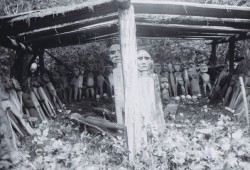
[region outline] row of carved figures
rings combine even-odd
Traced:
[[[52,117],[56,117],[57,111],[55,110],[62,110],[64,106],[57,95],[56,91],[47,74],[45,74],[42,76],[37,77],[36,81],[32,73],[26,83],[27,86],[21,86],[18,81],[14,78],[5,78],[1,80],[0,87],[0,94],[1,106],[3,110],[8,116],[11,124],[15,139],[21,138],[28,134],[31,135],[35,133],[34,128],[36,128],[42,121]],[[31,73],[34,71],[31,67]]]
[[[71,103],[70,102],[83,99],[84,98],[95,98],[96,100],[107,99],[113,96],[113,81],[112,66],[106,66],[105,69],[100,69],[97,73],[92,70],[85,71],[84,67],[77,66],[73,68],[73,72],[74,73],[69,76],[68,77],[63,66],[59,67],[58,72],[53,72],[53,74],[52,79],[59,97],[62,101]]]
[[[171,63],[165,63],[162,65],[159,63],[155,62],[154,65],[154,71],[158,76],[160,80],[161,88],[162,100],[166,101],[170,100],[171,96],[176,98],[176,100],[181,100],[179,99],[185,100],[186,98],[190,98],[197,99],[197,97],[201,97],[202,91],[204,95],[205,96],[209,96],[209,92],[210,92],[212,87],[210,81],[210,75],[206,72],[208,72],[208,67],[205,63],[201,64],[197,68],[194,62],[190,61],[187,66],[183,66],[182,70],[181,68],[182,64],[178,63],[173,64]]]

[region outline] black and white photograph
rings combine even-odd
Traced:
[[[250,170],[250,0],[0,0],[0,170]]]

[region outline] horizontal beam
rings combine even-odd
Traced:
[[[247,32],[250,30],[246,29],[236,29],[228,27],[224,27],[206,26],[195,26],[185,25],[169,24],[165,24],[147,23],[136,23],[137,27],[137,34],[146,37],[157,36],[155,37],[162,36],[164,37],[165,34],[170,34],[185,35],[190,33],[191,32],[192,32],[197,35],[206,34],[214,35],[223,34],[228,34],[232,35],[235,34],[244,33],[243,31]]]
[[[114,20],[117,19],[118,19],[117,13],[111,13],[113,14],[109,14],[109,15],[92,18],[87,19],[74,22],[67,23],[53,26],[54,27],[47,27],[19,34],[16,38],[17,40],[22,41],[30,41],[43,37],[55,35],[72,31],[88,26],[90,26],[96,24]]]
[[[207,17],[195,16],[189,16],[177,15],[173,15],[149,14],[137,14],[135,17],[136,22],[159,23],[157,24],[170,24],[187,25],[206,26],[219,26],[230,27],[240,29],[249,29],[250,27],[250,19],[246,19],[226,18]]]
[[[250,19],[250,9],[249,7],[245,7],[231,6],[225,5],[203,4],[195,3],[181,2],[165,1],[161,0],[132,0],[132,4],[134,5],[135,10],[135,14],[163,14],[176,15],[197,16],[211,17],[226,18],[235,18],[246,19]]]
[[[115,1],[111,0],[105,0],[101,2],[100,1],[90,2],[89,1],[84,3],[63,7],[51,8],[43,10],[34,11],[34,12],[19,16],[13,18],[6,22],[6,18],[2,20],[0,19],[0,35],[11,36],[15,36],[18,34],[46,27],[51,27],[57,25],[66,23],[73,22],[90,18],[98,17],[117,12],[117,5]]]
[[[29,41],[25,41],[26,44],[29,44],[35,47],[39,47],[50,48],[60,46],[64,46],[69,44],[73,45],[74,43],[77,44],[81,44],[97,39],[97,37],[100,39],[104,37],[107,37],[107,35],[116,35],[118,32],[118,21],[116,20],[112,20],[114,21],[110,21],[85,27],[71,31],[58,34],[49,36],[47,36]]]
[[[248,39],[250,39],[250,32],[242,34],[231,36],[226,38],[222,38],[216,41],[216,44],[227,43],[228,43],[232,40],[238,41]]]

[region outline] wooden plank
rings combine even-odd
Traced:
[[[225,5],[203,4],[196,3],[180,2],[169,1],[155,0],[146,0],[142,1],[140,0],[132,0],[132,4],[134,5],[136,14],[162,14],[179,15],[200,16],[208,17],[229,18],[233,18],[250,19],[250,9],[249,7],[245,7],[231,6]]]
[[[238,33],[242,33],[250,31],[250,29],[237,29],[230,27],[209,26],[199,26],[187,25],[169,24],[165,24],[147,23],[136,23],[137,27],[138,30],[143,31],[143,29],[150,34],[150,30],[154,33],[161,32],[161,30],[167,31],[172,33],[177,32],[195,32],[212,33],[231,33],[235,34]]]
[[[96,24],[114,20],[117,19],[118,21],[118,15],[117,13],[113,13],[109,15],[92,18],[82,20],[74,22],[66,23],[49,27],[45,27],[27,32],[19,34],[17,38],[15,38],[19,41],[30,41],[41,37],[54,35],[72,31],[88,26]]]
[[[45,9],[46,10],[41,10],[26,14],[27,15],[18,16],[12,19],[7,22],[0,21],[0,34],[5,35],[16,35],[20,33],[26,32],[37,29],[46,27],[53,26],[65,23],[73,22],[90,18],[104,16],[112,13],[117,12],[117,4],[112,0],[105,0],[101,2],[99,1],[92,2],[88,2],[80,4],[70,6]]]
[[[134,163],[135,153],[135,123],[140,123],[135,121],[135,115],[138,114],[138,93],[137,95],[138,89],[138,78],[137,59],[136,55],[137,55],[136,33],[136,29],[134,17],[134,9],[132,5],[129,9],[123,10],[119,9],[119,25],[121,49],[123,74],[125,95],[125,124],[127,128],[128,140],[128,147],[130,152],[129,155],[129,160],[132,165]]]
[[[244,85],[243,78],[241,77],[239,77],[240,84],[243,97],[244,106],[246,119],[247,120],[247,124],[249,127],[249,116],[248,113],[249,115],[248,102],[246,96],[245,86]]]
[[[228,43],[231,39],[235,39],[237,41],[243,40],[250,39],[250,32],[246,32],[248,33],[237,34],[237,35],[226,38],[219,39],[217,42],[217,44],[224,43]]]
[[[173,24],[186,25],[213,26],[223,26],[236,28],[243,29],[249,29],[250,27],[250,19],[227,18],[208,17],[196,16],[189,16],[177,15],[173,15],[149,14],[137,14],[136,17],[136,22],[146,22],[150,23],[167,24]]]
[[[39,46],[43,44],[41,43],[48,43],[43,45],[48,46],[55,44],[63,45],[65,41],[66,42],[71,43],[80,42],[77,44],[80,44],[84,42],[85,40],[92,39],[96,37],[106,35],[113,34],[118,32],[118,25],[117,27],[118,21],[116,20],[112,20],[114,21],[110,21],[85,27],[71,31],[58,34],[49,36],[47,36],[30,41],[25,41],[25,43],[29,44],[33,44],[33,46]]]

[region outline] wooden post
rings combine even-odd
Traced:
[[[244,107],[246,116],[245,114],[246,118],[248,127],[249,125],[249,119],[248,112],[249,114],[247,99],[246,98],[246,94],[244,85],[243,78],[241,77],[239,77],[241,89],[243,97]]]
[[[229,43],[229,72],[232,73],[234,72],[234,59],[235,45],[235,41],[233,38]]]
[[[131,4],[128,9],[119,9],[119,24],[121,51],[122,60],[123,74],[124,83],[125,103],[125,124],[127,128],[128,138],[128,148],[130,152],[129,156],[129,160],[132,165],[134,163],[135,153],[135,135],[134,131],[135,123],[135,116],[138,112],[138,94],[137,96],[138,90],[138,76],[137,59],[136,55],[137,55],[136,32],[134,13],[134,8]]]
[[[211,45],[212,49],[211,53],[210,60],[209,64],[212,65],[216,65],[217,61],[216,53],[216,49],[217,43],[216,45],[216,41],[217,40],[213,41]]]

